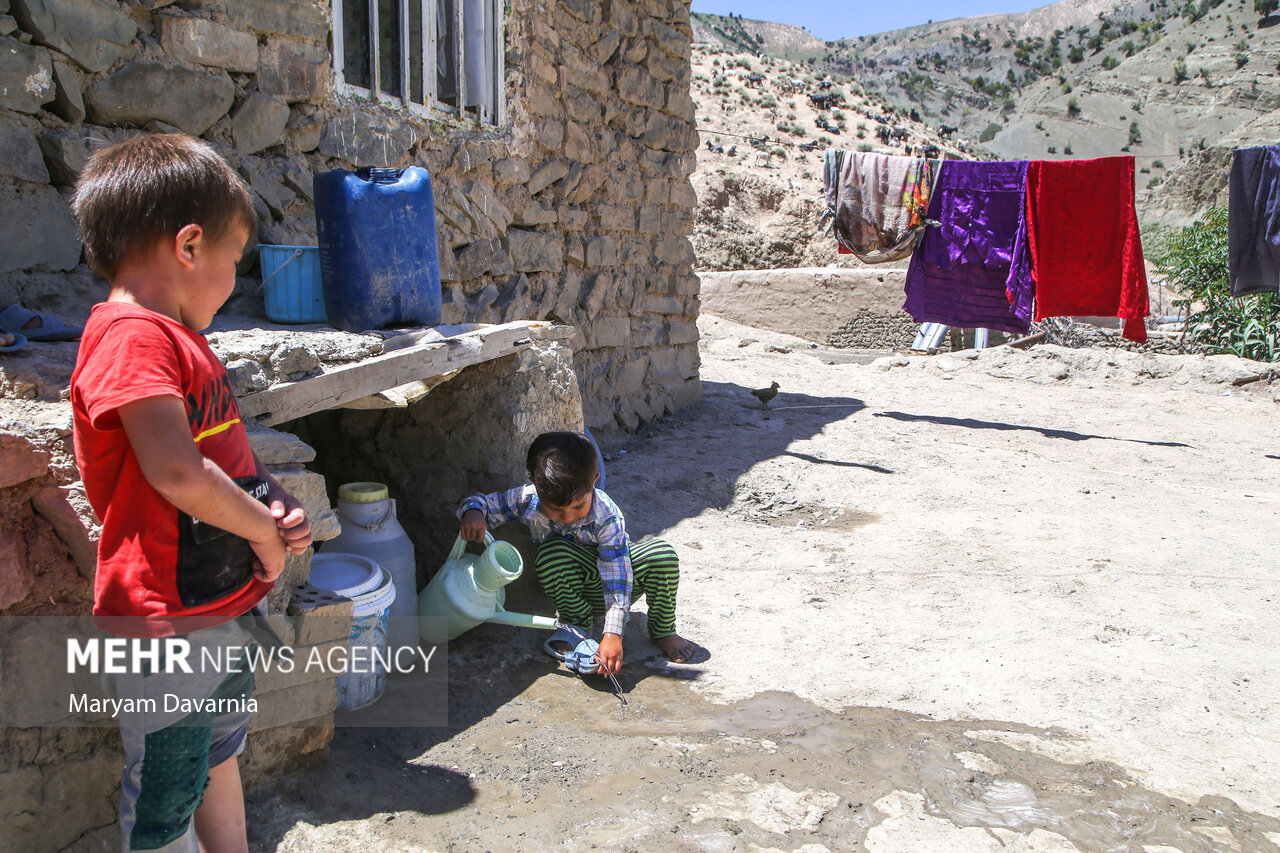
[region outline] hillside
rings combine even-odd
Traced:
[[[827,147],[906,153],[934,144],[943,156],[965,157],[964,146],[942,139],[927,125],[887,106],[877,96],[864,94],[858,85],[812,72],[809,66],[774,57],[732,52],[713,45],[695,44],[692,54],[692,90],[700,136],[698,167],[691,179],[698,198],[693,241],[700,271],[823,266],[841,261],[849,267],[861,265],[849,256],[837,256],[833,237],[819,235],[819,223],[825,204],[822,195],[822,168]],[[818,109],[808,96],[838,95],[840,106]],[[885,139],[896,128],[901,138]]]
[[[807,53],[812,47],[798,38],[790,49],[811,72],[857,81],[870,97],[879,97],[907,112],[914,108],[928,125],[958,127],[958,137],[981,145],[1003,158],[1093,157],[1128,152],[1139,158],[1139,205],[1146,218],[1180,225],[1225,197],[1225,174],[1220,167],[1233,145],[1274,143],[1280,96],[1280,17],[1259,22],[1252,0],[1199,0],[1180,5],[1169,0],[1066,0],[1028,12],[932,22],[887,33],[827,43],[821,54]],[[772,55],[763,24],[734,18],[726,31],[762,36],[760,51]],[[717,31],[704,26],[701,33],[718,45],[726,44]]]

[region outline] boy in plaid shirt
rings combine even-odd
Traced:
[[[662,539],[633,544],[627,536],[623,514],[603,490],[594,488],[599,476],[596,450],[583,433],[558,431],[540,434],[528,448],[527,467],[531,482],[505,492],[475,495],[464,500],[457,513],[463,540],[482,541],[488,526],[514,521],[526,524],[538,548],[535,566],[537,577],[559,612],[560,619],[588,636],[594,614],[604,613],[604,628],[597,659],[603,672],[618,673],[623,661],[622,633],[633,598],[648,596],[648,630],[652,641],[675,663],[687,662],[695,652],[694,644],[675,633],[675,606],[679,576],[678,559],[672,547]],[[578,642],[571,632],[561,629],[545,644],[549,654],[561,660]]]

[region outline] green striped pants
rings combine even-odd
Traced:
[[[605,611],[603,585],[597,566],[597,550],[558,536],[541,544],[536,555],[535,570],[543,589],[555,604],[561,620],[588,632],[594,615],[603,615]],[[630,550],[633,572],[632,602],[645,594],[648,602],[648,631],[651,639],[659,639],[676,633],[675,614],[679,571],[678,558],[672,546],[659,538],[640,543],[631,543]]]

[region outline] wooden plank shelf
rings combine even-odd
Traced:
[[[431,387],[464,367],[514,354],[531,346],[534,337],[559,338],[549,322],[518,321],[497,325],[470,324],[466,326],[444,327],[392,337],[385,344],[387,351],[376,357],[335,368],[319,375],[280,385],[242,397],[239,402],[242,417],[265,426],[272,426],[329,409],[342,407],[365,408],[405,406],[424,395]]]

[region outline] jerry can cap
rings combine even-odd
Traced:
[[[343,484],[338,491],[338,500],[350,503],[372,503],[385,500],[389,497],[389,491],[386,485],[374,482],[355,482]]]

